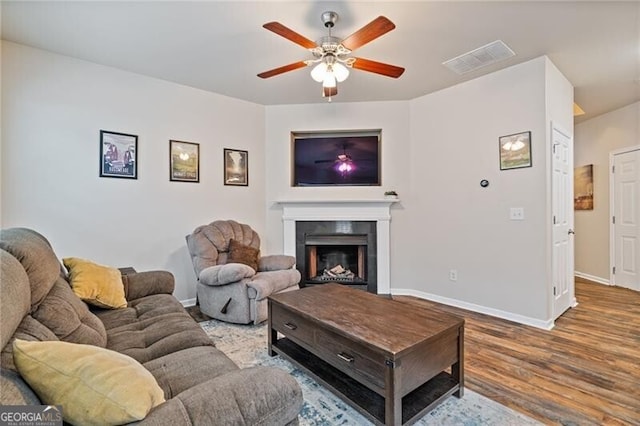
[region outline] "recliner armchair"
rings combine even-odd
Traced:
[[[246,324],[252,322],[257,324],[267,319],[267,297],[275,293],[299,289],[300,273],[295,268],[295,257],[282,255],[259,256],[260,240],[258,235],[249,225],[230,220],[218,220],[209,224],[197,227],[186,239],[196,275],[198,279],[197,294],[201,312],[210,317],[228,322]],[[250,259],[254,255],[257,262],[251,266],[245,263],[253,263],[240,258],[241,264],[237,259],[237,252],[247,255]]]

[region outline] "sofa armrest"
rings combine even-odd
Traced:
[[[270,255],[268,256],[264,256],[259,259],[258,271],[267,271],[284,270],[291,269],[295,265],[296,261],[295,257],[286,255]]]
[[[249,278],[255,275],[256,271],[252,268],[246,265],[237,263],[226,264],[213,266],[203,269],[200,274],[199,279],[200,283],[211,286],[224,285],[239,281],[245,278]]]
[[[266,367],[253,367],[227,373],[188,389],[153,409],[139,425],[194,425],[219,424],[223,418],[225,424],[268,425],[284,425],[296,419],[303,403],[302,391],[293,377],[282,369]]]
[[[172,294],[175,288],[174,275],[167,271],[147,271],[121,275],[125,290],[125,297],[128,301],[155,294]]]

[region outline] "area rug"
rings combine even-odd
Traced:
[[[371,425],[370,421],[361,415],[354,409],[292,364],[278,356],[270,357],[267,352],[267,327],[264,323],[260,325],[235,325],[213,320],[199,323],[218,348],[242,368],[259,365],[277,367],[290,373],[299,383],[303,391],[304,403],[300,416],[300,424],[305,426],[328,425]],[[504,426],[524,426],[541,424],[513,410],[472,391],[465,389],[463,398],[450,397],[438,407],[425,415],[415,425],[459,426],[499,425]]]

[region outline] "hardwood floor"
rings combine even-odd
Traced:
[[[576,280],[576,295],[578,306],[569,310],[558,319],[553,330],[547,331],[476,313],[407,296],[393,296],[396,300],[453,313],[465,317],[465,363],[466,387],[544,423],[554,425],[640,425],[640,292]]]

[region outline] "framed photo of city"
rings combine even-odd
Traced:
[[[518,133],[499,137],[500,163],[500,170],[504,170],[529,167],[532,167],[531,144],[531,132],[528,131]]]
[[[137,179],[137,148],[138,136],[129,134],[100,130],[100,177],[107,177]]]
[[[248,186],[248,151],[224,148],[224,185],[241,186]]]
[[[199,144],[197,143],[170,140],[170,181],[191,182],[199,182]]]

